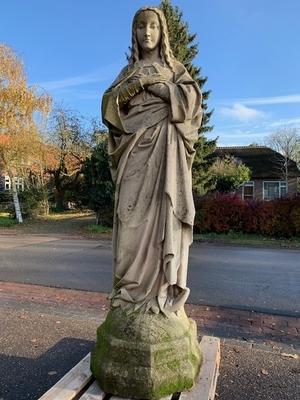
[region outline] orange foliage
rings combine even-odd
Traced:
[[[41,139],[38,132],[34,118],[34,113],[37,112],[45,116],[50,109],[51,103],[50,97],[44,94],[40,95],[35,87],[28,87],[27,81],[22,62],[18,58],[10,47],[0,44],[0,151],[2,167],[8,170],[17,170],[29,164],[30,160],[38,158]]]
[[[11,137],[9,135],[1,134],[0,137],[0,147],[2,147],[9,146],[11,143]]]

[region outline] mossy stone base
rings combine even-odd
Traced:
[[[103,391],[121,397],[136,399],[159,399],[176,392],[180,392],[192,388],[201,366],[201,356],[197,338],[196,322],[188,318],[183,310],[168,317],[161,314],[143,313],[126,313],[119,308],[115,308],[109,312],[105,321],[97,330],[97,343],[91,357],[91,370]]]

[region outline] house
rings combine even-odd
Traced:
[[[222,158],[228,155],[232,156],[238,161],[242,162],[251,169],[251,180],[246,183],[236,191],[243,199],[248,200],[254,199],[259,200],[270,200],[277,198],[288,196],[293,196],[297,194],[297,186],[299,181],[300,173],[296,163],[270,148],[263,146],[243,146],[239,147],[218,147],[215,151],[215,155]]]
[[[3,192],[11,190],[11,181],[9,176],[0,173],[0,193]],[[22,178],[15,177],[15,181],[17,190],[19,191],[23,191],[24,189],[24,179]]]

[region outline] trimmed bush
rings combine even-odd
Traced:
[[[202,198],[195,196],[196,215],[195,222],[195,232],[204,233],[210,232],[221,233],[227,233],[231,231],[281,237],[289,237],[299,235],[300,231],[300,197],[279,199],[271,201],[244,201],[236,195],[230,194],[213,194]]]

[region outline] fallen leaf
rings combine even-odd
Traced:
[[[57,373],[57,371],[50,371],[49,370],[48,375],[53,376],[51,375],[56,375]]]
[[[300,358],[299,357],[298,354],[281,353],[282,356],[285,357],[296,359]]]
[[[261,371],[262,374],[264,375],[268,375],[269,374],[267,370],[263,368]]]

